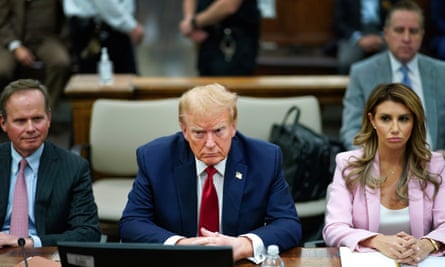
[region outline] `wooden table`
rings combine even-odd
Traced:
[[[294,248],[281,254],[285,263],[285,267],[340,267],[340,259],[338,256],[338,248]],[[12,267],[23,260],[22,254],[20,248],[0,248],[0,267]],[[38,248],[26,249],[27,256],[41,256],[50,259],[57,250],[57,247],[46,247],[42,248]],[[237,267],[251,267],[258,266],[246,260],[241,260],[234,265]]]
[[[22,252],[20,248],[0,248],[0,267],[12,267],[17,264],[23,261],[23,256]],[[50,259],[52,259],[52,257],[57,250],[57,248],[55,247],[43,247],[41,248],[28,248],[26,249],[26,253],[27,257],[36,256],[41,256]]]
[[[65,93],[72,101],[73,123],[73,143],[78,144],[88,144],[91,111],[92,105],[96,99],[105,98],[142,100],[177,97],[187,90],[195,86],[213,83],[219,83],[242,96],[263,97],[279,97],[313,95],[317,97],[321,105],[332,104],[341,104],[349,80],[348,76],[334,75],[324,75],[260,76],[238,77],[139,77],[132,75],[121,74],[114,77],[115,81],[113,85],[107,86],[99,86],[97,75],[85,74],[81,75],[73,75],[65,88]]]

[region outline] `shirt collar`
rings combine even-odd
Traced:
[[[214,165],[215,168],[219,174],[224,177],[226,162],[227,158],[225,158],[225,159],[219,162],[218,164]],[[207,165],[203,162],[199,160],[195,157],[196,167],[198,176],[199,175],[200,175],[204,172],[207,167]]]
[[[396,59],[392,53],[388,51],[390,61],[392,72],[393,74],[398,72],[399,71],[401,66],[402,66],[402,63]],[[416,54],[413,59],[406,64],[406,65],[410,71],[410,72],[415,73],[419,72],[418,71],[418,58]]]
[[[26,159],[28,163],[28,168],[29,166],[34,173],[38,168],[40,158],[43,152],[44,147],[44,143],[42,143],[39,147],[34,153],[27,157],[26,158]],[[22,157],[15,149],[11,142],[12,170],[13,173],[17,173],[19,168],[19,164],[22,158]]]

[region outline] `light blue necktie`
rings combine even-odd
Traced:
[[[407,86],[411,88],[411,83],[410,79],[408,75],[409,71],[408,67],[406,65],[402,65],[400,68],[400,70],[402,73],[402,80],[401,82]]]

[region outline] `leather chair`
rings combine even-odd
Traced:
[[[300,119],[301,123],[318,133],[322,133],[322,124],[321,113],[318,100],[315,96],[307,96],[259,98],[253,97],[240,96],[238,102],[238,129],[245,134],[249,136],[268,141],[271,127],[273,123],[281,123],[286,113],[291,106],[296,105],[300,108],[301,112]],[[311,240],[320,238],[324,214],[326,207],[326,199],[324,198],[319,200],[302,202],[296,202],[295,206],[299,216],[302,220],[304,230],[315,227],[315,231],[304,231],[304,233],[312,235],[306,238]]]
[[[93,175],[93,192],[98,208],[98,212],[103,232],[108,235],[110,241],[118,241],[117,230],[117,225],[127,201],[127,196],[137,173],[136,148],[158,137],[175,133],[179,128],[177,115],[178,105],[178,99],[172,97],[171,99],[149,100],[139,101],[99,99],[94,102],[92,109],[90,129],[90,144],[76,145],[74,149],[89,159]]]

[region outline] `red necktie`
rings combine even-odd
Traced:
[[[25,179],[24,171],[27,165],[27,161],[23,158],[20,162],[20,167],[16,182],[14,193],[12,210],[10,226],[10,234],[20,237],[28,237],[28,198]]]
[[[212,165],[206,168],[207,175],[208,175],[206,180],[202,191],[200,212],[199,221],[199,226],[198,231],[201,236],[201,226],[213,232],[219,232],[219,216],[218,199],[215,187],[213,181],[213,176],[216,172],[216,170]]]

